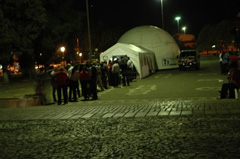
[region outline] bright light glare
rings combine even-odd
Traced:
[[[61,49],[61,52],[63,52],[65,51],[65,47],[61,47],[60,51]]]
[[[181,17],[176,17],[175,20],[177,20],[177,21],[181,19]]]

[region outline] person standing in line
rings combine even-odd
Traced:
[[[108,82],[109,86],[112,86],[113,82],[112,74],[112,70],[113,62],[110,60],[109,59],[108,66]]]
[[[131,59],[129,58],[131,57],[127,57],[127,65],[128,69],[134,70],[133,69],[133,63]]]
[[[69,95],[69,101],[72,102],[77,102],[77,91],[79,76],[78,66],[76,64],[72,70],[71,76],[69,80],[69,88],[70,86]],[[73,101],[72,98],[72,93],[73,95]]]
[[[219,60],[221,73],[222,75],[224,71],[223,72],[222,59],[222,51],[219,55]]]
[[[113,85],[112,83],[113,87],[118,87],[119,83],[120,76],[119,78],[120,72],[120,67],[118,63],[118,62],[117,58],[115,61],[114,59],[114,63],[112,67],[112,75]]]
[[[92,100],[96,100],[98,99],[97,90],[97,77],[98,73],[97,69],[95,65],[96,65],[96,62],[93,62],[91,66],[89,68],[90,73],[91,71],[90,75],[91,79],[90,80],[90,90],[92,98]]]
[[[98,61],[94,61],[93,63],[97,70],[97,87],[98,85],[102,92],[103,91],[105,90],[103,84],[102,79],[101,66],[99,62]]]
[[[68,77],[70,78],[72,73],[72,69],[75,67],[73,66],[69,63],[68,63],[66,67]]]
[[[71,76],[72,72],[72,70],[74,66],[71,65],[71,63],[68,63],[65,69],[66,69],[66,72],[68,77],[67,86],[69,87],[69,80]],[[69,88],[69,89],[70,89],[71,88]]]
[[[102,83],[104,88],[107,89],[108,85],[107,87],[107,79],[108,69],[107,62],[105,59],[105,61],[101,63],[101,73]]]
[[[124,86],[128,85],[129,87],[129,79],[127,75],[128,68],[127,67],[127,61],[125,60],[127,60],[125,56],[123,57],[122,57],[119,64],[122,76],[122,85]]]
[[[132,82],[135,78],[136,80],[136,74],[134,65],[131,59],[129,58],[131,57],[127,57],[127,62],[128,74],[127,72],[128,76],[130,82],[131,81]]]
[[[77,83],[77,89],[76,87],[77,94],[79,98],[81,97],[80,93],[79,84],[79,79]],[[80,73],[80,72],[79,71],[79,73]]]
[[[63,94],[64,100],[64,104],[67,104],[68,102],[67,97],[68,99],[67,94],[67,82],[68,78],[67,73],[62,66],[58,69],[60,70],[56,73],[55,78],[57,88],[58,104],[59,106],[62,102],[62,92]]]
[[[83,98],[84,96],[84,101],[90,100],[89,99],[89,95],[88,88],[89,90],[88,86],[90,85],[90,77],[89,73],[86,68],[86,66],[83,66],[82,70],[80,72],[79,78],[80,80],[82,92]]]
[[[47,101],[46,98],[46,92],[44,91],[45,77],[45,72],[43,68],[40,68],[39,72],[37,72],[36,77],[36,85],[37,83],[36,90],[36,95],[38,95],[40,99],[40,105],[45,105]]]
[[[228,71],[229,58],[228,55],[225,54],[225,52],[223,52],[221,58],[222,56],[222,62],[223,74],[226,75],[227,75]]]
[[[52,95],[54,102],[57,102],[56,95],[56,91],[57,89],[55,80],[55,76],[57,71],[57,68],[55,68],[52,66],[51,65],[51,70],[50,74],[51,80],[52,91]]]

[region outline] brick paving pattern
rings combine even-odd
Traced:
[[[157,100],[136,100],[100,101],[91,101],[87,102],[69,103],[68,105],[56,106],[58,105],[47,106],[43,106],[20,108],[4,108],[0,109],[0,120],[23,120],[46,119],[68,119],[91,118],[110,118],[131,117],[135,117],[162,116],[196,116],[200,115],[204,116],[207,115],[240,114],[240,102],[236,100],[228,100],[230,99],[222,100],[213,99],[209,100],[205,99],[197,100],[182,100],[162,101],[155,99]]]

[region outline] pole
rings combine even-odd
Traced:
[[[180,17],[176,17],[175,20],[177,21],[178,33],[180,32],[179,29],[179,20],[182,18]]]
[[[179,28],[179,20],[177,20],[178,29],[178,33],[180,33]]]
[[[87,18],[88,30],[88,34],[89,48],[89,60],[92,61],[92,53],[91,38],[90,28],[89,13],[88,0],[86,0],[86,4]]]
[[[164,29],[164,24],[163,11],[163,0],[161,0],[161,9],[162,21],[162,29]]]

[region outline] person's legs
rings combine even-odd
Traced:
[[[80,92],[79,85],[79,81],[77,81],[77,92],[79,99],[81,97]]]
[[[77,101],[77,81],[74,81],[73,92],[73,101]]]
[[[227,64],[222,64],[223,69],[223,73],[225,76],[228,72],[227,68]]]
[[[85,81],[81,81],[82,95],[83,95],[85,100],[87,100],[88,95],[87,97],[88,94],[87,93],[87,82]]]
[[[229,83],[229,98],[233,98],[234,100],[235,96],[235,91],[233,91],[237,88],[235,84],[231,83],[230,85]]]
[[[61,95],[61,86],[58,86],[57,89],[58,103],[59,106],[62,102]]]
[[[126,76],[126,81],[128,82],[126,82],[128,86],[130,85],[130,81],[128,76]]]
[[[72,93],[74,88],[73,87],[73,81],[71,80],[69,80],[69,101],[72,101]]]
[[[57,102],[56,97],[56,91],[57,89],[55,84],[53,84],[52,87],[52,94],[54,102]]]
[[[125,86],[126,86],[126,74],[124,73],[122,73],[122,85]]]
[[[97,84],[101,89],[101,91],[104,91],[104,89],[101,76],[98,74],[97,77]]]
[[[92,99],[98,99],[97,92],[97,87],[96,80],[92,80],[90,86],[92,97]]]
[[[227,92],[229,88],[229,84],[228,83],[224,83],[222,86],[221,91],[221,99],[227,98]]]
[[[68,99],[67,92],[67,85],[64,85],[63,88],[63,92],[64,100],[64,104],[67,104],[68,102],[67,97]]]
[[[223,74],[224,73],[223,69],[222,62],[220,62],[220,66],[221,74]]]
[[[112,86],[116,87],[117,85],[117,78],[116,80],[117,76],[116,78],[116,73],[112,73]]]

